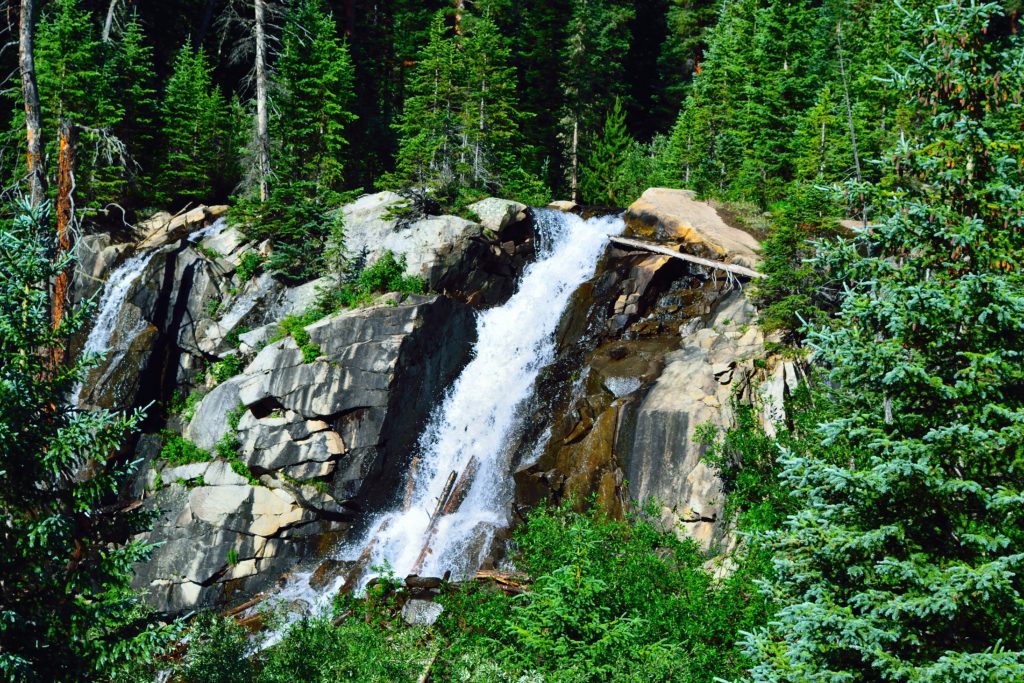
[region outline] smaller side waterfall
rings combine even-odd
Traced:
[[[82,350],[82,355],[97,356],[104,356],[109,352],[119,315],[126,300],[133,292],[134,286],[159,250],[153,250],[136,253],[110,273],[104,285],[99,299],[96,316]],[[190,242],[195,242],[224,228],[226,223],[224,218],[220,218],[212,224],[191,233],[186,239]],[[83,384],[79,383],[72,392],[72,400],[77,406],[80,402]]]

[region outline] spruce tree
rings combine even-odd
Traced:
[[[619,175],[625,162],[628,151],[632,142],[626,127],[626,115],[622,108],[621,99],[617,97],[605,117],[603,134],[592,146],[584,167],[581,188],[584,201],[612,206],[621,205],[628,200],[620,190]]]
[[[601,124],[601,115],[616,96],[624,96],[626,83],[623,67],[624,58],[629,49],[630,35],[627,26],[634,16],[633,4],[614,0],[572,0],[568,28],[562,53],[565,68],[562,85],[565,99],[565,109],[563,113],[562,140],[569,171],[571,192],[578,193],[581,179],[581,159],[585,158],[587,151]]]
[[[152,201],[153,175],[157,158],[156,153],[159,146],[159,105],[156,93],[152,46],[148,44],[138,15],[133,12],[113,49],[113,59],[115,91],[120,94],[124,114],[114,127],[114,134],[126,145],[132,164],[126,171],[124,179],[128,204],[144,204]]]
[[[770,539],[774,547],[776,575],[768,586],[780,609],[769,626],[747,639],[755,681],[1024,681],[1024,364],[1024,213],[1022,149],[1024,54],[1020,41],[997,30],[998,4],[950,3],[928,14],[908,13],[903,31],[916,52],[893,80],[906,100],[922,110],[914,134],[907,133],[885,160],[894,189],[852,185],[851,194],[871,193],[881,209],[879,222],[852,238],[821,247],[815,266],[846,286],[836,323],[810,332],[817,362],[829,369],[829,394],[839,418],[821,425],[821,444],[806,453],[785,453],[782,478],[802,508]]]
[[[47,152],[51,159],[57,159],[57,132],[63,122],[80,128],[79,152],[76,165],[76,200],[80,205],[102,203],[119,198],[120,180],[129,162],[120,141],[113,138],[112,128],[119,122],[123,114],[122,105],[112,97],[112,74],[99,38],[92,13],[82,7],[78,0],[56,0],[40,20],[36,44],[36,64],[42,111],[42,122],[47,141]]]
[[[279,95],[276,99],[276,111],[271,130],[276,145],[279,182],[305,182],[318,189],[340,190],[343,178],[344,154],[348,144],[344,130],[355,118],[352,112],[354,73],[347,45],[339,38],[332,16],[323,11],[320,0],[302,0],[288,15],[280,55],[276,66]]]
[[[423,50],[409,79],[403,109],[395,128],[399,136],[399,151],[397,156],[395,175],[386,180],[401,185],[450,189],[455,180],[454,156],[460,84],[457,63],[458,48],[446,24],[444,11],[438,11],[430,23],[430,38]]]
[[[50,320],[49,282],[70,265],[68,256],[55,257],[54,233],[45,218],[45,207],[22,207],[19,216],[0,225],[0,342],[0,577],[0,677],[7,681],[105,681],[117,668],[154,657],[168,633],[148,626],[143,611],[129,587],[134,563],[144,558],[149,547],[123,541],[144,530],[147,519],[116,500],[118,489],[132,467],[117,455],[124,438],[137,426],[142,415],[76,410],[66,402],[72,388],[86,374],[82,364],[53,363],[51,350],[63,346],[85,323],[85,309],[72,309],[54,329]]]
[[[186,201],[204,201],[211,196],[216,182],[222,179],[226,166],[232,163],[235,151],[228,146],[234,141],[228,107],[220,91],[212,82],[212,70],[202,49],[194,50],[189,38],[177,55],[164,97],[162,131],[166,146],[159,173],[159,201],[175,206]]]
[[[459,123],[462,133],[459,174],[461,183],[478,189],[492,191],[501,186],[507,171],[515,164],[520,122],[523,117],[517,107],[516,74],[511,64],[511,55],[507,44],[490,18],[467,15],[463,19],[465,27],[462,53],[459,62],[465,75],[465,88],[461,104],[462,111]]]

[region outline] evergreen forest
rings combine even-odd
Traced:
[[[937,683],[1024,683],[1024,27],[1021,0],[374,0],[4,0],[0,5],[0,331],[0,679],[12,681],[366,681]],[[402,308],[438,295],[467,302],[466,321],[485,319],[495,258],[519,258],[520,239],[486,226],[475,234],[482,263],[458,286],[390,250],[371,260],[372,239],[357,250],[352,206],[389,191],[397,203],[382,216],[399,233],[424,220],[470,221],[480,200],[499,198],[538,208],[562,199],[589,220],[619,215],[650,188],[680,189],[759,242],[758,272],[738,285],[756,310],[766,355],[750,361],[752,375],[767,379],[774,367],[798,368],[776,428],[735,391],[730,423],[696,425],[702,462],[721,484],[721,535],[703,546],[664,523],[663,500],[608,502],[606,492],[630,487],[611,475],[574,490],[563,474],[536,476],[558,494],[514,506],[494,571],[429,586],[440,612],[424,623],[408,616],[422,589],[384,562],[367,585],[331,593],[317,610],[244,612],[241,598],[198,609],[154,609],[132,577],[163,543],[148,534],[164,513],[143,501],[152,489],[195,502],[213,475],[134,484],[155,457],[170,471],[221,460],[232,487],[272,497],[268,476],[331,522],[361,523],[364,508],[326,505],[343,487],[304,461],[279,475],[247,454],[254,424],[287,419],[294,407],[268,393],[250,401],[243,381],[273,345],[293,350],[314,391],[344,359],[323,326],[341,317],[391,310],[386,335],[413,334]],[[74,294],[80,239],[127,245],[158,211],[176,217],[219,204],[240,244],[256,245],[228,268],[230,247],[188,246],[232,283],[200,306],[171,306],[160,315],[223,320],[246,292],[295,290],[324,281],[306,310],[291,310],[257,344],[248,325],[226,328],[195,367],[172,356],[159,323],[120,355],[150,353],[133,402],[78,403],[110,358],[85,341],[103,304],[102,281],[87,295]],[[423,359],[366,362],[445,395],[428,366],[456,334],[453,322],[416,348]],[[237,385],[208,448],[193,436],[204,397]],[[354,452],[363,445],[361,404],[324,418]],[[537,395],[589,382],[578,366],[541,372]],[[224,567],[196,591],[244,574],[248,557],[224,546]],[[597,278],[579,291],[605,307],[600,325],[645,300],[614,309]],[[388,460],[351,466],[403,493]],[[151,277],[165,284],[150,299],[178,290],[188,268],[170,266]],[[597,434],[605,406],[573,415]],[[558,430],[534,415],[520,431]],[[430,520],[431,532],[455,481],[455,471]],[[578,323],[570,316],[557,329],[559,344]],[[640,337],[619,334],[623,350]],[[609,387],[605,403],[626,400]]]

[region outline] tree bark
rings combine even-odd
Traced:
[[[38,205],[45,199],[46,185],[41,128],[40,104],[34,62],[34,31],[37,9],[36,0],[21,0],[21,15],[19,37],[19,62],[22,84],[22,92],[26,115],[27,153],[27,163],[31,202],[34,207]]]
[[[73,195],[75,183],[74,174],[78,131],[72,123],[62,122],[59,132],[59,159],[57,189],[56,218],[58,254],[57,259],[72,250],[71,231],[74,215]],[[69,299],[72,274],[69,266],[59,272],[55,280],[52,304],[52,323],[55,330],[59,327],[65,315]],[[59,345],[52,348],[51,357],[55,367],[62,363],[65,351],[64,347]]]
[[[117,6],[121,0],[110,0],[110,2],[102,31],[101,38],[103,43],[108,43],[113,27]]]
[[[462,19],[464,8],[464,0],[454,0],[454,33],[460,37],[462,34]]]
[[[266,49],[265,26],[265,0],[254,0],[255,16],[256,53],[255,60],[257,96],[257,135],[259,190],[261,201],[266,201],[269,193],[268,186],[270,171],[270,160],[267,103]]]
[[[579,202],[578,181],[578,141],[579,123],[578,118],[574,118],[573,125],[571,155],[571,200]]]

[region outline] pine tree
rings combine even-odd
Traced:
[[[178,53],[164,96],[162,132],[167,145],[159,174],[159,202],[176,205],[186,201],[202,201],[212,195],[216,181],[222,178],[225,167],[235,159],[234,150],[226,147],[236,139],[231,130],[231,118],[223,96],[212,82],[211,70],[203,50],[193,50],[190,38]]]
[[[158,124],[159,108],[154,81],[155,77],[152,48],[146,41],[142,25],[137,14],[133,12],[114,46],[113,62],[115,91],[119,93],[123,108],[123,115],[113,128],[113,132],[127,147],[128,153],[133,163],[126,171],[124,180],[129,204],[145,204],[152,201],[153,176],[157,159],[156,152],[159,147]]]
[[[395,175],[387,180],[401,185],[422,187],[429,186],[449,190],[455,182],[454,156],[458,114],[460,83],[456,64],[458,48],[446,25],[444,11],[435,14],[431,22],[430,38],[409,78],[403,110],[395,127],[400,139]]]
[[[511,54],[506,42],[491,19],[467,14],[464,18],[464,35],[459,63],[466,82],[461,104],[462,111],[459,123],[462,133],[459,174],[461,183],[479,189],[492,191],[500,187],[507,172],[516,162],[515,157],[522,115],[517,108],[516,75],[511,63]]]
[[[626,115],[622,108],[621,99],[617,97],[605,118],[603,134],[594,144],[588,155],[583,171],[581,188],[584,201],[612,206],[621,205],[628,200],[620,190],[619,175],[624,164],[632,141],[626,127]]]
[[[625,95],[625,80],[623,70],[624,57],[629,48],[630,37],[627,26],[634,16],[633,4],[612,0],[572,0],[568,31],[562,53],[565,66],[563,87],[566,105],[563,120],[563,141],[570,178],[570,190],[575,195],[579,192],[580,172],[580,160],[585,157],[588,144],[599,129],[602,113],[614,97]]]
[[[333,18],[323,10],[319,0],[304,0],[289,13],[277,68],[277,84],[280,91],[276,104],[276,115],[272,123],[272,132],[278,153],[278,177],[280,182],[306,182],[319,189],[340,190],[343,179],[344,155],[348,145],[345,129],[356,117],[352,113],[354,72],[347,45],[338,37]]]
[[[144,530],[145,516],[117,504],[116,492],[131,468],[115,457],[125,436],[138,425],[142,415],[76,411],[65,402],[73,385],[85,375],[82,364],[52,364],[50,349],[61,347],[86,322],[83,309],[69,311],[55,328],[51,325],[48,283],[69,265],[67,254],[55,260],[53,229],[44,218],[45,205],[37,209],[23,206],[17,218],[0,226],[0,251],[5,265],[0,271],[0,454],[0,650],[0,677],[8,681],[85,681],[107,679],[117,668],[154,657],[170,633],[147,626],[137,598],[129,589],[133,565],[147,555],[148,547],[123,541]]]
[[[111,129],[123,116],[122,106],[111,97],[112,75],[103,50],[91,12],[81,7],[78,0],[56,0],[39,23],[36,50],[37,74],[41,99],[43,128],[47,133],[47,151],[51,159],[57,159],[57,131],[63,123],[79,126],[81,133],[76,178],[76,200],[80,205],[104,203],[118,198],[119,179],[126,171],[128,160],[119,141],[112,138]]]
[[[815,267],[847,286],[836,323],[810,333],[819,364],[830,369],[828,400],[835,402],[838,419],[822,424],[820,447],[783,456],[783,480],[802,508],[773,536],[776,575],[768,584],[780,609],[770,625],[747,640],[756,681],[1024,681],[1024,440],[1024,196],[1024,153],[1019,132],[1024,122],[1020,94],[1024,88],[1024,46],[997,30],[998,4],[951,3],[926,14],[908,12],[903,31],[916,52],[893,79],[902,95],[921,111],[912,135],[907,133],[885,160],[894,189],[853,184],[850,193],[871,193],[882,210],[877,225],[820,250]]]

